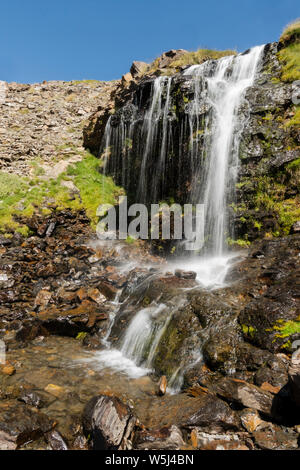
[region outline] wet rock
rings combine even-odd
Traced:
[[[160,429],[161,430],[143,430],[137,432],[134,441],[134,448],[140,450],[179,450],[186,445],[183,439],[182,434],[180,430],[177,426],[173,425],[173,426]]]
[[[292,450],[298,448],[298,434],[292,431],[285,431],[278,426],[270,423],[268,424],[268,428],[261,431],[257,431],[253,432],[253,435],[256,445],[260,448],[264,450]]]
[[[19,400],[23,402],[27,405],[33,406],[34,407],[39,408],[43,407],[44,403],[43,400],[39,394],[33,391],[30,390],[26,391],[26,390],[20,395]]]
[[[220,396],[232,402],[238,403],[248,408],[252,408],[261,412],[268,416],[274,417],[278,417],[280,416],[279,412],[281,401],[279,397],[274,397],[274,395],[269,392],[265,391],[258,387],[241,380],[233,379],[225,377],[212,386],[212,389]]]
[[[257,345],[272,352],[278,352],[282,350],[284,345],[299,338],[299,333],[284,334],[285,328],[289,331],[289,325],[296,321],[299,315],[298,303],[299,291],[297,284],[297,272],[290,274],[282,279],[279,278],[277,282],[269,288],[265,295],[261,296],[249,303],[241,313],[239,317],[240,323],[251,330],[252,341]]]
[[[5,375],[11,376],[15,374],[16,370],[14,366],[8,363],[7,363],[3,365],[0,365],[0,373],[1,373]]]
[[[95,397],[86,405],[83,416],[83,425],[86,435],[91,435],[93,450],[99,450],[125,448],[135,425],[136,420],[133,416],[129,408],[117,398],[103,395],[101,396]]]
[[[58,398],[62,398],[66,393],[66,392],[65,388],[62,387],[55,384],[49,384],[45,387],[45,391]]]
[[[231,410],[229,406],[223,401],[211,395],[207,395],[205,399],[199,405],[199,409],[191,416],[189,418],[186,423],[186,427],[196,427],[198,426],[215,431],[226,430],[238,430],[240,426],[239,420],[235,412]]]
[[[114,300],[118,291],[114,286],[106,282],[102,282],[100,283],[102,284],[98,285],[98,289],[100,292],[100,293],[104,295],[106,299],[110,300]]]
[[[186,271],[178,269],[179,270],[175,270],[175,276],[177,276],[179,278],[187,279],[191,279],[195,280],[197,276],[197,273],[192,271]]]
[[[97,304],[88,300],[83,300],[81,304],[72,309],[60,309],[55,306],[40,311],[37,316],[39,323],[48,333],[69,336],[76,336],[81,332],[90,332],[96,323],[108,319],[108,314],[99,309]]]
[[[289,384],[291,391],[292,396],[294,401],[299,408],[300,408],[300,349],[297,349],[292,356],[290,365],[289,370]]]
[[[243,426],[249,433],[253,433],[263,422],[263,421],[260,417],[258,411],[250,408],[245,408],[247,409],[242,410],[240,414],[240,418]]]
[[[58,431],[54,430],[45,435],[46,440],[51,450],[59,451],[68,450],[69,450],[67,445],[64,439],[61,434]]]
[[[46,415],[39,412],[35,409],[29,407],[23,404],[8,400],[0,402],[0,450],[14,450],[23,444],[31,440],[35,440],[52,429],[54,423]]]

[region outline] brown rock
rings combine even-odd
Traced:
[[[122,81],[121,81],[123,85],[127,86],[132,82],[133,78],[132,74],[130,73],[126,73],[126,74],[122,76]]]
[[[7,363],[5,365],[1,366],[1,372],[5,375],[11,376],[15,374],[16,370],[11,364]]]
[[[108,283],[103,281],[99,286],[98,284],[98,289],[102,295],[103,294],[108,300],[114,300],[115,297],[118,291],[114,286]]]
[[[227,377],[222,379],[212,386],[212,389],[220,396],[227,399],[262,412],[269,416],[273,416],[276,415],[277,407],[279,404],[279,399],[269,392],[265,391],[258,387],[241,380],[233,379]]]
[[[261,389],[267,391],[271,393],[276,394],[280,391],[281,387],[275,387],[268,383],[269,382],[265,382],[261,385]]]
[[[161,396],[165,395],[167,390],[167,380],[166,376],[162,376],[159,383],[159,390],[158,394]]]
[[[263,422],[258,413],[257,410],[252,409],[248,408],[250,409],[246,409],[241,412],[240,417],[242,424],[246,430],[250,433],[253,433]]]
[[[130,72],[133,77],[138,77],[144,74],[147,70],[149,66],[147,63],[140,61],[134,61],[130,69]]]
[[[173,425],[174,426],[163,428],[159,430],[144,430],[137,432],[135,439],[135,447],[139,450],[180,450],[186,445],[183,439],[182,434],[180,430],[177,426]]]
[[[276,425],[269,423],[268,428],[262,431],[255,431],[253,434],[256,443],[261,449],[266,450],[290,450],[298,448],[298,434],[286,432]]]

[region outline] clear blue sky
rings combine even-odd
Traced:
[[[242,51],[252,46],[277,40],[283,27],[292,20],[300,16],[300,0],[104,0],[1,0],[0,11],[0,80],[29,83],[47,80],[95,79],[106,80],[116,79],[128,71],[133,60],[151,61],[163,52],[172,48],[181,48],[192,50],[202,47],[221,49],[235,48]]]

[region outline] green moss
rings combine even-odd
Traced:
[[[253,339],[255,335],[256,329],[253,327],[248,325],[242,324],[242,330],[245,337],[248,338]]]
[[[76,336],[76,340],[83,341],[87,335],[87,333],[85,332],[81,332]]]
[[[275,335],[275,336],[279,338],[286,338],[290,336],[299,333],[300,335],[300,318],[295,321],[291,321],[277,320],[277,324],[273,327],[274,330],[279,332]]]
[[[247,247],[251,244],[250,243],[248,240],[244,239],[239,239],[235,240],[231,238],[228,237],[226,240],[226,241],[229,246],[233,246],[236,245],[242,247]]]

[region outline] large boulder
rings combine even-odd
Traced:
[[[289,383],[293,399],[297,406],[300,408],[300,347],[292,356],[290,365],[289,370]]]
[[[84,409],[83,418],[83,426],[85,434],[91,438],[92,446],[94,450],[104,450],[109,449],[113,450],[120,449],[126,449],[130,444],[129,439],[134,428],[136,421],[129,408],[117,398],[104,395],[100,395],[91,399]]]

